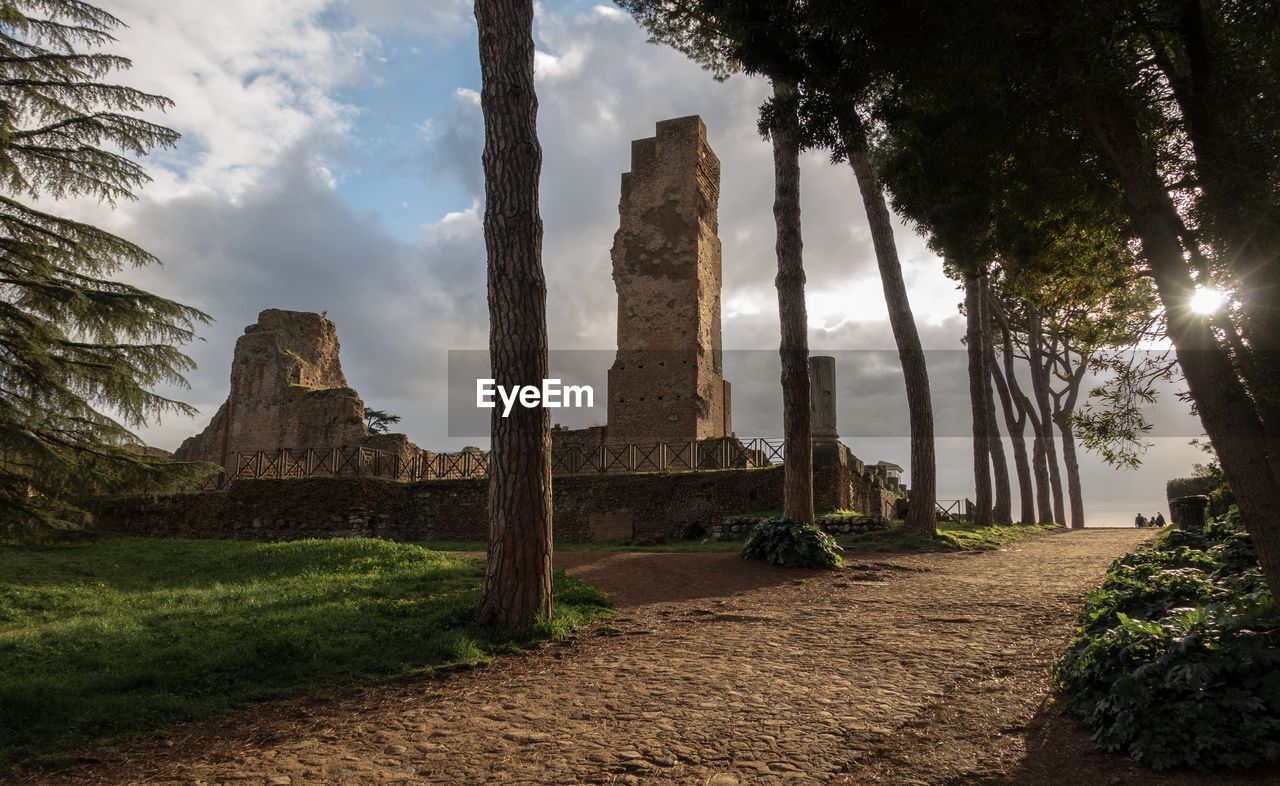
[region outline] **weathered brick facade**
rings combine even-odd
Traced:
[[[721,246],[716,230],[721,165],[706,140],[706,129],[698,116],[659,121],[655,136],[632,142],[631,171],[622,175],[619,228],[612,248],[613,274],[618,294],[617,357],[608,374],[609,395],[607,440],[610,444],[676,442],[722,437],[732,433],[730,389],[723,377],[721,327]]]
[[[280,540],[319,537],[369,536],[405,540],[483,540],[487,538],[487,480],[441,480],[405,483],[375,479],[339,477],[278,480],[238,480],[223,491],[159,496],[101,497],[84,500],[83,505],[94,515],[96,528],[103,532],[143,536]],[[782,507],[782,468],[689,472],[567,476],[557,478],[553,487],[555,536],[562,540],[615,539],[653,540],[707,533],[725,516]]]

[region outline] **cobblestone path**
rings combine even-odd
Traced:
[[[311,784],[334,783],[544,784],[589,783],[770,784],[776,783],[931,784],[1013,780],[1035,740],[1029,730],[1049,695],[1048,666],[1066,642],[1083,594],[1100,581],[1111,560],[1152,537],[1139,530],[1090,530],[1042,536],[987,553],[853,557],[841,573],[794,573],[743,563],[733,554],[564,554],[564,565],[619,597],[618,618],[574,641],[442,679],[412,679],[329,700],[314,699],[250,709],[225,722],[184,725],[164,744],[108,749],[57,777],[75,783]]]

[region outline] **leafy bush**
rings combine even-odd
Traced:
[[[1236,769],[1280,761],[1280,617],[1260,571],[1253,546],[1234,509],[1199,532],[1172,531],[1148,551],[1126,555],[1113,564],[1102,587],[1090,595],[1081,614],[1078,634],[1054,669],[1070,711],[1084,718],[1100,748],[1123,752],[1154,768]]]
[[[1189,477],[1174,478],[1167,481],[1166,486],[1167,499],[1174,499],[1179,497],[1195,495],[1211,495],[1217,484],[1216,478],[1206,475],[1197,475]]]
[[[832,537],[813,525],[786,518],[769,518],[760,521],[751,531],[743,545],[742,554],[745,559],[763,560],[770,564],[791,568],[838,568],[842,566],[842,560],[838,552],[840,548]]]

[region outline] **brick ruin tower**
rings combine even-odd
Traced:
[[[608,442],[615,444],[690,441],[728,436],[732,432],[729,384],[723,378],[721,328],[721,245],[716,232],[720,172],[719,161],[707,143],[705,126],[698,115],[657,122],[655,137],[632,141],[631,171],[621,175],[620,225],[612,250],[613,276],[618,294],[617,357],[608,374]]]

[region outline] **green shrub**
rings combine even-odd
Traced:
[[[1126,555],[1113,564],[1102,587],[1090,595],[1082,612],[1078,634],[1054,668],[1055,676],[1067,701],[1068,710],[1082,717],[1103,750],[1124,752],[1152,768],[1240,769],[1280,760],[1280,617],[1259,568],[1253,546],[1234,511],[1198,532],[1172,531],[1148,551]]]
[[[842,566],[840,548],[832,537],[813,525],[786,518],[768,518],[760,521],[751,531],[743,545],[742,554],[745,559],[763,560],[770,564],[791,568],[838,568]]]
[[[1194,476],[1169,479],[1166,484],[1166,492],[1168,500],[1180,497],[1196,495],[1210,495],[1214,490],[1217,484],[1217,480],[1207,475],[1198,475]]]

